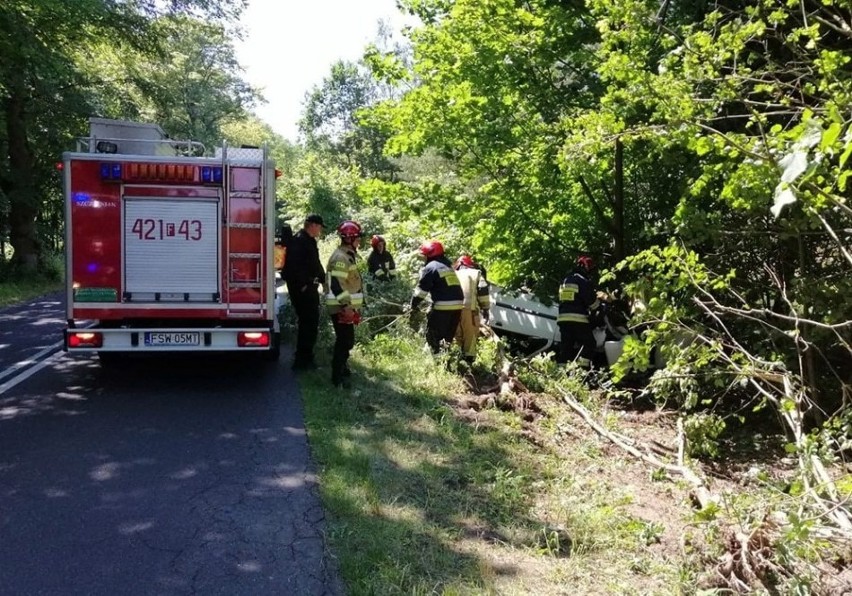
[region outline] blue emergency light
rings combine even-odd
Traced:
[[[201,171],[201,178],[202,182],[207,183],[221,183],[223,179],[223,168],[221,167],[202,166]]]
[[[109,180],[120,181],[122,178],[122,163],[100,163],[100,175],[103,180]]]

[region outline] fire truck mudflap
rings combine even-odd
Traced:
[[[275,168],[264,149],[221,147],[213,157],[195,157],[196,145],[169,141],[157,126],[92,119],[91,136],[81,141],[78,151],[63,155],[66,208],[66,258],[68,303],[65,349],[70,352],[92,351],[104,354],[211,351],[262,352],[271,358],[279,357],[280,329],[276,308],[274,260],[274,224]]]

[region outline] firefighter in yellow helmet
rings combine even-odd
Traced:
[[[471,364],[475,360],[477,343],[482,319],[488,322],[490,305],[489,286],[483,274],[469,255],[463,255],[456,260],[454,267],[464,295],[464,306],[455,338],[462,350],[464,359]]]
[[[350,352],[355,342],[355,327],[360,321],[360,310],[363,304],[363,289],[362,280],[356,264],[357,253],[363,233],[360,225],[354,221],[346,220],[338,226],[337,231],[341,241],[340,245],[331,255],[326,268],[328,293],[326,297],[326,306],[330,313],[336,337],[332,356],[332,384],[338,387],[348,385],[351,374],[348,364]]]

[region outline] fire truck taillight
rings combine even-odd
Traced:
[[[238,347],[266,347],[270,345],[270,333],[265,331],[263,332],[239,332],[237,336],[237,341]]]
[[[103,336],[101,333],[93,332],[72,332],[68,334],[68,347],[71,348],[86,347],[99,348],[103,346]]]

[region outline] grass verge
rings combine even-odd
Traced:
[[[65,284],[60,280],[53,280],[38,278],[32,279],[17,279],[0,281],[0,307],[7,306],[27,301],[33,298],[62,290]]]
[[[686,492],[673,484],[655,483],[639,464],[615,455],[609,446],[580,426],[560,404],[540,393],[535,407],[530,407],[529,396],[519,398],[522,404],[486,404],[470,399],[460,376],[448,371],[445,362],[421,351],[422,340],[405,330],[394,330],[357,347],[351,360],[355,374],[351,390],[331,388],[328,366],[300,377],[311,449],[320,471],[322,498],[328,514],[329,545],[339,560],[343,578],[351,594],[564,594],[569,590],[577,594],[681,594],[692,582],[694,572],[681,540],[689,520]],[[328,346],[317,349],[319,354],[329,354]]]

